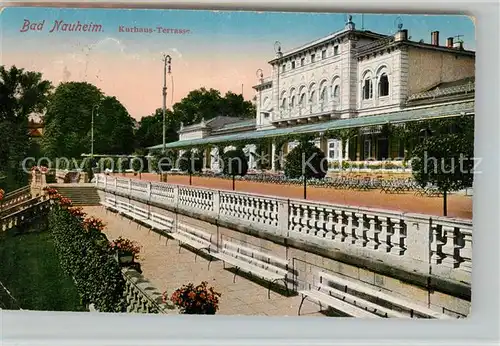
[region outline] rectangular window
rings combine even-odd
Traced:
[[[322,59],[325,59],[326,57],[326,52],[327,54],[326,50],[323,50],[322,53]]]
[[[370,139],[366,139],[364,142],[364,160],[367,160],[371,158],[371,141]]]
[[[300,61],[301,66],[304,66],[305,62],[305,58],[301,58],[301,63]]]
[[[295,61],[292,61],[291,66],[292,69],[295,69]]]
[[[366,79],[363,84],[363,89],[362,91],[363,95],[363,99],[371,99],[373,96],[373,85],[371,79]]]
[[[334,47],[334,54],[336,57],[339,53],[339,46],[337,45],[335,46]]]
[[[315,61],[315,54],[312,54],[311,57],[311,63],[314,63]]]
[[[284,63],[282,66],[282,72],[285,72],[286,65]]]

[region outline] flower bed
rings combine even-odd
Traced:
[[[170,299],[175,306],[179,307],[181,313],[186,314],[206,314],[211,315],[215,314],[218,309],[220,293],[216,292],[212,287],[208,288],[206,280],[195,287],[194,284],[190,283],[181,287],[173,292],[169,299],[167,292],[163,292],[163,302],[165,303]]]

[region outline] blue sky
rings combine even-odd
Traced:
[[[170,10],[63,9],[47,8],[7,8],[0,14],[1,40],[0,55],[1,63],[40,72],[56,86],[63,81],[86,81],[99,87],[108,95],[116,96],[136,119],[149,114],[162,105],[163,66],[162,57],[165,52],[173,56],[173,81],[168,85],[169,91],[175,88],[175,92],[169,93],[169,105],[179,101],[192,90],[202,87],[218,89],[222,93],[230,91],[244,94],[245,99],[251,99],[254,95],[253,85],[257,84],[256,69],[262,69],[266,77],[270,74],[269,61],[275,57],[274,42],[279,40],[284,52],[343,29],[345,24],[346,14],[295,13],[285,12],[229,12]],[[474,23],[466,16],[364,15],[364,29],[384,34],[395,34],[399,17],[412,40],[430,42],[431,31],[440,30],[440,44],[444,45],[448,36],[463,35],[466,49],[475,49]],[[49,32],[57,19],[69,24],[77,21],[102,25],[103,32]],[[129,27],[163,27],[191,30],[185,35],[166,34],[154,32],[150,34],[118,32],[121,25]],[[43,31],[19,32],[25,20],[35,23],[45,20]],[[357,28],[362,29],[361,15],[352,14]]]
[[[33,42],[42,37],[48,42],[57,44],[61,38],[73,40],[77,35],[79,41],[96,38],[96,33],[83,33],[75,34],[61,33],[49,35],[37,32],[20,33],[19,29],[25,18],[33,22],[44,20],[50,22],[59,19],[69,22],[77,21],[103,24],[104,31],[99,35],[115,37],[130,42],[148,42],[148,48],[164,44],[171,40],[181,40],[187,43],[213,45],[216,40],[224,41],[224,45],[235,46],[243,40],[264,43],[272,48],[274,41],[279,40],[282,44],[285,51],[305,42],[313,40],[343,28],[345,14],[289,13],[271,12],[267,13],[245,12],[224,12],[173,10],[125,10],[103,9],[55,9],[33,8],[8,8],[2,12],[2,28],[7,42],[23,34],[23,38]],[[424,39],[427,43],[430,39],[430,32],[434,30],[440,31],[440,40],[443,45],[448,36],[462,35],[467,49],[475,49],[475,39],[474,26],[471,20],[466,16],[404,15],[380,15],[366,14],[363,21],[365,29],[386,34],[394,33],[397,29],[396,19],[400,17],[405,28],[409,30],[409,35],[416,41]],[[185,28],[191,30],[191,35],[133,35],[117,32],[120,25],[144,27],[155,27],[159,25],[174,28]],[[362,20],[360,14],[352,14],[358,29],[361,29]],[[52,25],[46,23],[46,31]]]

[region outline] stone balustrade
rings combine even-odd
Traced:
[[[0,216],[0,233],[8,231],[23,224],[28,223],[32,223],[32,226],[35,226],[35,223],[31,221],[34,220],[47,212],[51,208],[51,204],[49,198],[45,195],[41,195],[24,202],[16,207],[16,209],[11,213],[7,213]]]
[[[96,184],[97,188],[109,192],[140,200],[199,214],[287,238],[291,238],[329,250],[366,259],[412,272],[428,275],[436,275],[444,279],[467,284],[471,284],[472,238],[472,221],[358,207],[282,198],[237,192],[152,182],[147,182],[103,175],[97,175]]]
[[[32,195],[29,185],[25,187],[17,190],[5,195],[4,198],[0,202],[0,215],[11,212],[12,208],[21,204],[30,199],[31,199]]]
[[[147,280],[139,273],[136,270],[128,268],[123,268],[122,273],[125,280],[125,291],[124,293],[127,304],[127,312],[132,313],[178,314],[180,312],[171,303],[167,304],[163,303],[162,298],[162,294]]]

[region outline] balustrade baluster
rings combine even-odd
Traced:
[[[324,208],[320,208],[317,215],[316,230],[317,228],[316,235],[321,238],[325,238],[325,236],[327,233],[327,232],[325,228],[326,224],[325,223],[325,210]]]
[[[388,230],[389,224],[387,217],[380,217],[381,229],[380,233],[379,234],[380,249],[384,252],[389,252],[391,247],[389,241],[388,242],[389,234]]]
[[[345,235],[344,241],[349,244],[354,244],[355,242],[355,237],[353,234],[354,230],[353,223],[353,213],[351,212],[347,212],[347,224],[344,228],[344,237]]]
[[[449,268],[454,268],[456,259],[455,256],[455,228],[443,224],[442,229],[445,241],[444,245],[442,247],[442,251],[445,256],[442,261],[442,264]]]
[[[377,249],[379,245],[377,237],[378,233],[375,228],[376,224],[375,215],[367,214],[366,216],[368,220],[369,225],[369,229],[367,233],[367,238],[368,242],[367,245],[370,249],[375,250]]]
[[[334,233],[334,239],[340,242],[344,242],[345,240],[345,234],[344,230],[345,226],[343,222],[344,220],[344,216],[342,211],[340,210],[334,210],[335,215],[336,217],[336,221]]]
[[[470,231],[461,229],[460,233],[462,237],[461,240],[463,245],[458,248],[458,252],[457,256],[459,257],[459,262],[458,267],[471,274],[472,266],[472,232]]]
[[[406,249],[405,248],[404,239],[405,239],[403,234],[402,231],[401,219],[390,219],[393,224],[392,228],[393,230],[391,238],[391,243],[392,247],[391,250],[391,254],[399,255],[403,255]]]
[[[356,219],[353,219],[353,224],[358,224],[354,228],[353,232],[355,236],[354,243],[358,246],[363,247],[365,246],[367,242],[366,235],[366,230],[364,222],[364,214],[362,213],[354,213],[354,215]]]
[[[334,227],[335,229],[334,216],[335,214],[333,210],[327,208],[326,213],[327,217],[326,215],[327,220],[324,226],[325,232],[325,239],[333,240],[335,237],[335,232]]]
[[[307,207],[307,208],[309,212],[309,217],[307,221],[307,226],[306,234],[312,235],[316,237],[318,229],[317,226],[317,209],[314,207]]]

